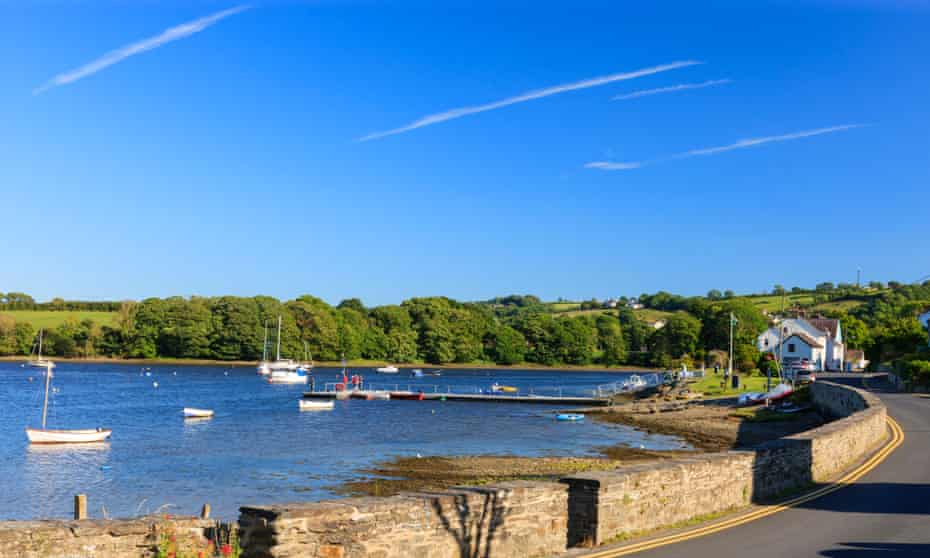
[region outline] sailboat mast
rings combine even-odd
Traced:
[[[50,382],[52,374],[52,367],[50,363],[47,367],[45,387],[43,408],[42,417],[42,427],[43,431],[46,427],[46,423],[48,404],[48,398],[49,394]]]
[[[276,360],[280,360],[281,334],[281,328],[282,318],[279,314],[278,323],[277,348],[276,353]]]
[[[264,331],[263,352],[262,361],[265,362],[267,361],[267,335],[268,337],[267,319],[264,324]]]

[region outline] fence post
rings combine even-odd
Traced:
[[[82,520],[87,518],[86,509],[86,495],[82,494],[78,494],[74,496],[74,520]]]

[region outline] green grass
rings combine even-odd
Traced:
[[[771,312],[776,312],[781,310],[782,306],[782,295],[764,295],[758,296],[747,297],[761,310]],[[810,293],[797,293],[795,294],[787,294],[784,301],[786,309],[796,306],[810,305],[814,299],[814,295]]]
[[[666,319],[674,313],[666,311],[648,308],[634,310],[633,312],[636,317],[642,321],[651,323],[659,320]]]
[[[729,396],[737,395],[746,391],[755,392],[764,392],[766,389],[766,378],[763,376],[754,376],[740,375],[740,388],[735,390],[731,387],[732,383],[728,380],[724,388],[720,385],[723,380],[723,370],[719,375],[715,375],[712,370],[707,370],[705,377],[688,386],[694,392],[702,392],[706,396],[710,397]],[[773,386],[777,383],[777,379],[773,378],[772,382]]]
[[[580,309],[581,304],[577,302],[553,302],[548,304],[550,310],[555,313],[559,313],[572,311],[576,311]]]
[[[9,310],[0,312],[0,315],[8,315],[18,322],[30,323],[36,329],[51,329],[69,320],[81,321],[89,318],[99,325],[115,325],[117,313],[100,311],[81,311]]]
[[[813,310],[820,311],[840,311],[847,312],[866,303],[862,300],[848,299],[845,300],[838,300],[819,304],[813,307]]]

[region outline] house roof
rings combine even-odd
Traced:
[[[831,337],[835,339],[837,335],[837,331],[839,323],[839,320],[835,319],[821,318],[811,318],[806,320],[816,328],[822,331],[829,333]]]
[[[823,348],[823,346],[810,336],[802,332],[797,332],[792,334],[783,341],[786,342],[793,337],[797,337],[808,345],[813,348]]]

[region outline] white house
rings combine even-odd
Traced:
[[[757,338],[757,348],[762,352],[771,352],[779,355],[785,365],[789,366],[798,363],[803,359],[813,364],[814,370],[844,370],[845,346],[843,342],[840,320],[822,318],[810,319],[796,318],[783,320],[776,326],[769,329]],[[782,349],[778,349],[780,340]]]
[[[865,357],[864,351],[860,349],[846,349],[846,355],[845,370],[848,372],[859,370],[865,370],[868,366],[869,362]]]

